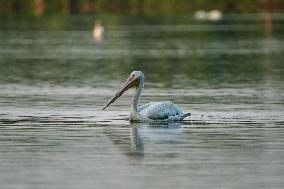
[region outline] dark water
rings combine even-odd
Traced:
[[[18,18],[14,20],[1,19],[0,34],[0,178],[1,188],[283,188],[284,182],[284,15],[274,15],[270,17],[258,15],[225,15],[224,20],[219,22],[202,22],[194,21],[191,16],[155,16],[151,17],[101,16],[105,31],[101,42],[93,40],[92,31],[95,16],[76,16],[62,19],[55,17],[32,20]],[[191,112],[193,116],[181,123],[142,123],[132,124],[128,122],[130,92],[123,96],[106,111],[100,109],[128,76],[132,70],[142,70],[146,76],[144,93],[140,100],[141,104],[151,101],[164,100],[171,100],[180,106],[184,112]]]

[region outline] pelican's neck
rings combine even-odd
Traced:
[[[144,85],[144,80],[140,80],[140,83],[138,87],[136,88],[135,89],[133,95],[133,97],[131,105],[131,113],[136,113],[134,114],[138,113],[137,109],[138,103],[139,98],[142,92]]]

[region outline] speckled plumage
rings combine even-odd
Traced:
[[[144,85],[144,77],[145,79],[143,72],[139,71],[133,71],[130,76],[124,84],[116,94],[108,103],[103,109],[107,107],[113,102],[127,90],[132,87],[134,87],[135,88],[131,105],[130,117],[130,121],[142,121],[142,122],[159,120],[164,121],[180,121],[184,119],[186,117],[190,115],[189,113],[184,113],[173,103],[169,101],[151,102],[141,106],[137,106],[138,102],[138,100],[142,92]]]
[[[190,114],[185,114],[173,103],[169,101],[161,101],[159,102],[151,102],[141,106],[139,106],[137,110],[139,114],[140,114],[149,119],[154,120],[170,120],[174,121],[177,120],[182,120],[187,116]]]

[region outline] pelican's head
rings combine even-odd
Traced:
[[[144,82],[145,77],[142,71],[134,71],[130,74],[129,79],[131,77],[135,77],[137,79],[141,82],[143,80]]]
[[[142,71],[133,71],[130,75],[126,81],[120,88],[113,98],[109,101],[103,109],[103,110],[109,106],[112,103],[126,91],[131,88],[138,88],[139,86],[144,84],[144,75]]]

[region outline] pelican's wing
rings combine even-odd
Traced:
[[[139,112],[147,108],[153,104],[153,102],[149,102],[151,103],[143,104],[145,105],[138,106],[137,111]]]

